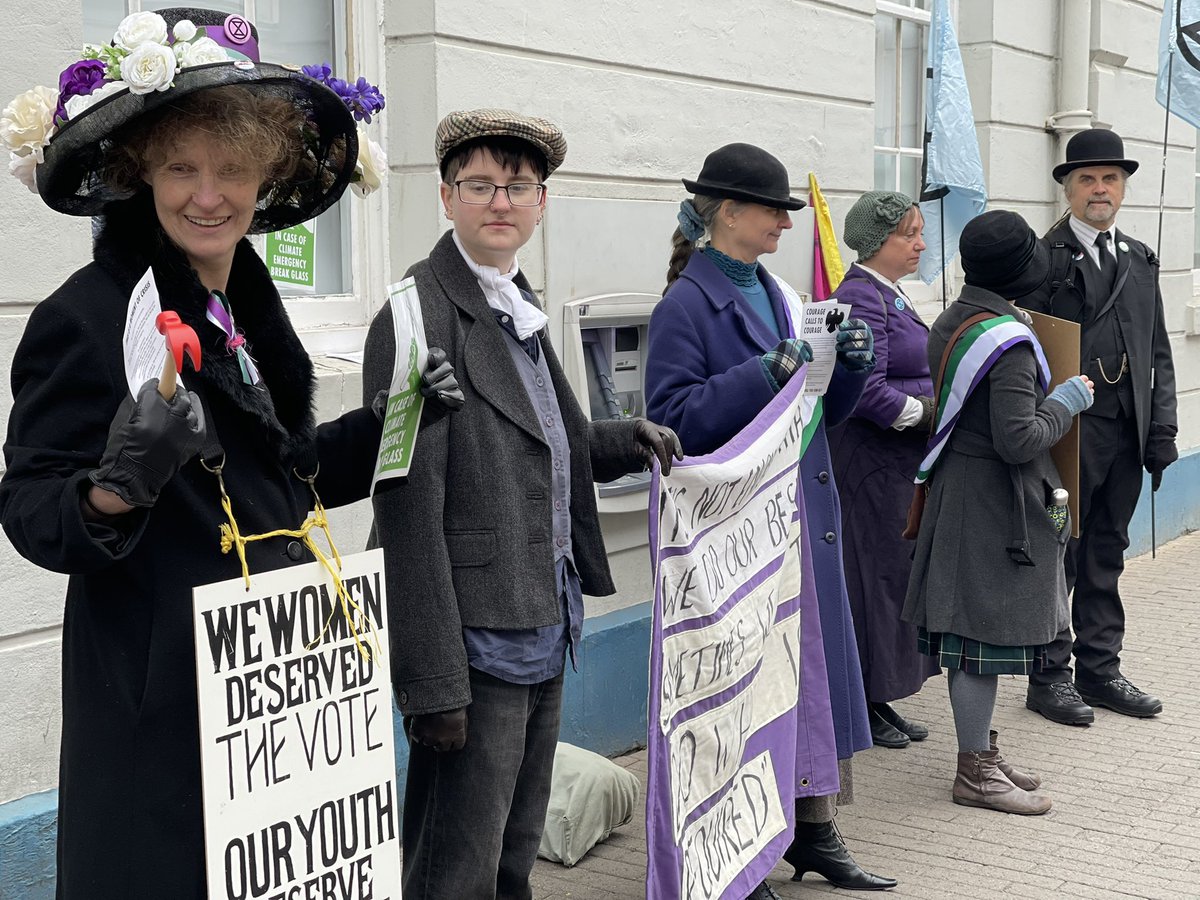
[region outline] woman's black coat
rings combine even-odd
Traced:
[[[291,473],[292,465],[317,453],[321,466],[316,488],[330,508],[362,498],[368,493],[381,428],[370,410],[356,410],[318,428],[314,424],[314,372],[264,266],[246,241],[238,245],[227,292],[238,327],[244,331],[267,390],[246,386],[219,330],[204,319],[207,293],[181,253],[166,240],[146,196],[112,208],[95,246],[93,263],[78,271],[32,312],[12,367],[13,407],[4,451],[8,468],[0,485],[0,520],[17,551],[36,565],[70,575],[63,625],[63,721],[59,793],[58,896],[90,900],[204,897],[205,887],[198,725],[192,626],[192,587],[241,576],[237,555],[219,551],[220,507],[217,479],[194,458],[170,480],[153,509],[130,513],[116,528],[84,522],[79,500],[103,451],[112,418],[127,393],[121,339],[130,292],[152,262],[163,309],[174,309],[195,329],[204,350],[201,373],[185,372],[187,387],[200,389],[226,455],[224,478],[243,535],[300,525],[311,506],[310,488]],[[286,537],[250,544],[247,555],[252,573],[294,565]]]

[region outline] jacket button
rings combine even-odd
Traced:
[[[819,483],[824,484],[828,483],[829,479],[829,473],[822,470],[817,477]]]
[[[408,695],[406,691],[401,690],[398,695],[398,703],[401,705],[407,704],[409,699]]]
[[[561,536],[556,538],[556,545],[560,548],[565,546],[566,542],[566,538]]]
[[[298,541],[293,540],[288,543],[286,549],[286,556],[293,561],[299,561],[303,558],[304,552],[303,545]]]
[[[836,536],[834,532],[830,531],[824,535],[824,539],[826,543],[833,544],[836,540]]]

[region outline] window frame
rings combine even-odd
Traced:
[[[887,0],[877,0],[875,20],[883,16],[894,20],[896,54],[892,80],[895,117],[893,124],[896,142],[892,147],[872,143],[876,165],[881,157],[888,157],[892,176],[892,189],[898,189],[901,182],[901,160],[906,159],[921,159],[924,153],[923,140],[924,130],[926,81],[928,32],[932,18],[931,10]],[[918,83],[918,120],[921,124],[919,132],[922,137],[922,145],[914,148],[901,145],[904,79],[903,74],[902,27],[905,22],[913,23],[920,28],[921,78]]]

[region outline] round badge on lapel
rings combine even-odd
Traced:
[[[1120,241],[1118,244],[1118,248],[1123,252],[1129,252],[1129,245],[1124,241]]]
[[[906,308],[906,304],[903,298],[897,296],[894,301],[896,309],[902,311]]]

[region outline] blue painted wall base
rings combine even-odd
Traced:
[[[651,604],[646,602],[586,621],[579,656],[579,671],[566,674],[561,740],[610,756],[645,745],[648,692],[648,658]],[[0,805],[0,900],[53,900],[57,791],[50,790]],[[1190,451],[1168,470],[1156,498],[1157,540],[1160,545],[1184,533],[1200,529],[1200,451]],[[1149,478],[1131,525],[1130,556],[1149,552],[1151,543]],[[408,755],[399,714],[395,716],[398,780],[402,786],[407,772]]]

